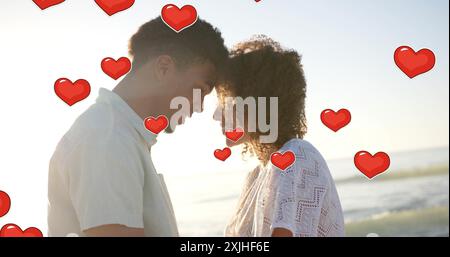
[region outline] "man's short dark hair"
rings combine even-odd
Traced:
[[[199,61],[210,61],[217,69],[221,70],[228,58],[229,53],[224,44],[224,41],[219,30],[204,20],[198,19],[196,23],[190,27],[178,33],[175,32],[164,23],[160,16],[142,25],[137,32],[132,37],[129,44],[129,52],[133,59],[133,68],[134,70],[139,68],[152,58],[164,54],[170,55],[180,67]]]

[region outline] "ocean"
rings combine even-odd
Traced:
[[[329,160],[328,165],[334,179],[340,197],[345,219],[347,236],[449,236],[449,148],[444,148],[426,149],[406,152],[390,153],[391,165],[388,171],[370,180],[366,178],[354,167],[352,158]],[[166,181],[173,203],[181,236],[223,236],[224,228],[234,212],[246,173],[241,171],[216,172],[206,171],[189,175],[165,176]]]

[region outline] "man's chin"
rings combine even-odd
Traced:
[[[176,127],[177,127],[184,124],[185,122],[181,117],[175,125],[174,127],[173,125],[173,127],[169,125],[166,129],[165,132],[165,133],[170,134],[174,133],[175,129],[176,131]]]
[[[226,143],[227,147],[233,147],[239,145],[239,144],[228,139],[226,139]]]
[[[168,134],[170,134],[174,133],[176,126],[173,128],[170,126],[168,126],[165,130],[164,132]]]

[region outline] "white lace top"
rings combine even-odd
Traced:
[[[225,236],[249,236],[270,237],[274,228],[284,228],[289,230],[297,237],[319,236],[323,237],[344,236],[344,221],[340,201],[332,178],[326,163],[318,150],[307,141],[299,139],[292,139],[283,146],[279,152],[292,151],[296,157],[295,163],[284,171],[277,168],[270,163],[265,167],[259,166],[248,175],[236,212],[225,231]]]

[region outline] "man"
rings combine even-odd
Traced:
[[[50,163],[49,178],[49,211],[48,216],[49,236],[65,236],[71,233],[75,233],[81,236],[179,236],[171,202],[162,177],[156,172],[151,159],[151,148],[156,142],[156,136],[144,128],[143,121],[146,117],[165,115],[169,120],[176,110],[170,110],[170,103],[173,98],[179,96],[187,97],[193,107],[193,89],[200,89],[203,97],[211,92],[221,68],[228,58],[228,52],[219,31],[203,20],[199,20],[192,26],[177,34],[164,24],[161,18],[156,18],[142,26],[130,41],[129,49],[133,59],[133,69],[112,92],[101,88],[96,103],[78,118],[59,143]],[[167,132],[172,132],[172,127],[168,126]]]

